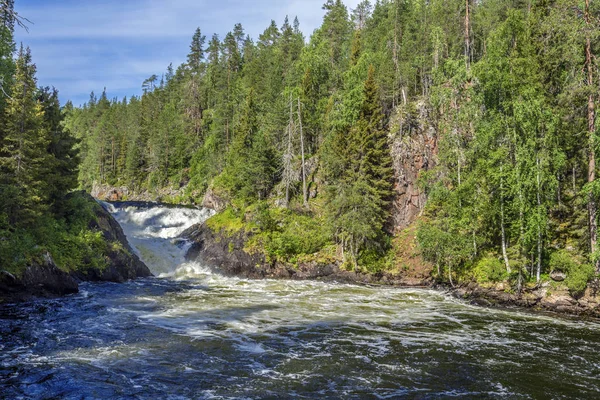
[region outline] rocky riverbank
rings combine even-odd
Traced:
[[[437,284],[431,274],[425,275],[409,270],[396,273],[381,272],[373,274],[349,271],[340,268],[340,264],[312,262],[294,265],[275,262],[268,262],[260,252],[252,253],[244,249],[251,234],[240,232],[230,235],[224,232],[214,232],[205,224],[193,226],[182,235],[193,242],[187,254],[188,260],[199,261],[211,268],[228,276],[235,276],[252,279],[278,279],[309,280],[403,287],[419,287],[436,288],[449,292],[456,297],[477,305],[489,307],[516,307],[542,311],[549,311],[557,313],[600,318],[600,298],[592,288],[588,288],[581,296],[575,297],[558,282],[546,282],[536,287],[523,289],[520,293],[516,293],[507,283],[484,285],[471,282],[453,288]]]
[[[78,292],[78,283],[85,281],[101,281],[121,283],[136,278],[152,276],[151,272],[132,250],[121,228],[115,219],[89,195],[81,192],[76,196],[82,196],[89,202],[93,203],[93,215],[88,224],[88,228],[92,231],[101,232],[108,249],[104,255],[106,260],[106,265],[101,268],[91,267],[68,271],[59,268],[49,251],[43,251],[39,257],[35,257],[18,275],[2,270],[0,265],[0,302],[8,302],[28,300],[37,297],[52,297],[70,294]]]
[[[263,254],[256,252],[252,253],[244,249],[250,234],[242,231],[231,235],[221,232],[214,232],[205,224],[193,226],[182,235],[193,242],[186,256],[189,260],[198,261],[211,268],[228,276],[235,276],[253,279],[280,279],[334,281],[338,282],[409,287],[428,287],[432,285],[433,281],[431,277],[407,272],[403,274],[395,274],[384,272],[374,274],[350,271],[340,268],[339,263],[313,261],[309,262],[300,262],[295,265],[276,262],[268,262]]]
[[[475,304],[488,307],[514,307],[525,308],[540,311],[547,311],[572,315],[600,318],[600,297],[594,288],[589,287],[579,296],[570,295],[569,291],[559,285],[554,285],[550,282],[545,282],[533,288],[525,288],[519,293],[515,292],[504,283],[488,286],[484,286],[474,283],[470,283],[451,289],[451,293],[457,298],[463,299]]]

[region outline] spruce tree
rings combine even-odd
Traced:
[[[332,144],[333,148],[329,157],[334,159],[329,161],[333,181],[329,192],[328,219],[333,232],[340,242],[344,254],[349,254],[351,258],[345,260],[356,266],[361,251],[369,247],[379,250],[383,248],[385,233],[384,227],[388,216],[393,193],[393,184],[394,176],[391,157],[387,141],[387,136],[382,126],[383,116],[379,102],[379,93],[374,78],[374,69],[371,65],[363,91],[363,97],[358,120],[348,132],[340,132]]]
[[[392,166],[392,160],[388,143],[387,133],[383,128],[383,116],[379,98],[379,90],[374,77],[375,73],[374,67],[370,65],[364,88],[364,100],[360,111],[360,115],[354,131],[354,141],[363,142],[361,172],[366,177],[369,185],[374,191],[374,196],[378,199],[382,226],[389,213],[389,208],[393,195],[394,172]]]
[[[50,142],[47,132],[43,130],[44,116],[43,110],[37,99],[36,78],[35,79],[36,68],[32,61],[30,49],[21,46],[16,63],[16,71],[13,84],[11,88],[12,97],[7,100],[2,129],[3,133],[0,155],[0,167],[2,171],[2,181],[3,191],[2,196],[3,208],[8,211],[9,222],[14,225],[29,225],[43,212],[46,207],[48,196],[48,186],[44,179],[45,169],[50,161],[47,149]]]
[[[200,28],[197,28],[194,34],[190,48],[190,52],[187,57],[187,62],[192,71],[197,72],[199,71],[204,58],[204,45],[206,40],[206,36],[202,35]]]
[[[49,140],[47,151],[51,157],[49,158],[48,163],[44,168],[45,174],[45,180],[48,185],[48,194],[50,203],[53,207],[53,211],[60,214],[63,210],[63,200],[66,193],[71,190],[77,187],[77,174],[79,162],[78,151],[75,147],[78,142],[64,126],[64,114],[60,107],[57,90],[46,87],[39,90],[38,99],[43,109],[44,115],[43,130],[49,134]]]

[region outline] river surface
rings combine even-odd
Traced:
[[[485,309],[469,305],[436,291],[368,287],[325,283],[265,280],[257,281],[224,277],[196,263],[186,263],[183,257],[189,245],[175,238],[186,228],[209,217],[208,210],[157,207],[145,208],[108,206],[139,253],[157,277],[123,284],[83,284],[79,294],[60,299],[45,300],[0,308],[0,399],[213,399],[312,398],[375,399],[497,398],[518,399],[600,398],[600,324],[516,311]]]

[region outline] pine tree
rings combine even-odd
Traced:
[[[374,69],[371,65],[363,91],[363,98],[358,119],[350,131],[338,134],[329,162],[330,174],[335,181],[331,187],[329,195],[328,219],[333,232],[340,242],[344,254],[350,253],[349,262],[356,267],[361,251],[368,247],[383,249],[384,229],[392,198],[394,176],[391,157],[387,141],[387,136],[382,126],[383,116],[379,102],[379,93],[374,78]]]
[[[64,207],[63,200],[66,193],[78,186],[77,175],[79,162],[78,151],[75,147],[78,142],[64,126],[64,114],[60,107],[57,90],[46,87],[40,90],[38,96],[38,100],[42,107],[44,117],[43,130],[49,133],[49,140],[47,151],[51,157],[48,162],[44,167],[45,179],[49,191],[48,196],[54,212],[59,214],[64,211]]]
[[[187,57],[187,62],[189,66],[194,72],[198,73],[204,58],[204,47],[206,39],[206,36],[202,35],[200,28],[197,28],[194,34],[190,48],[190,52]]]
[[[2,171],[2,192],[3,209],[8,210],[9,222],[14,225],[29,225],[41,214],[46,207],[48,196],[47,182],[44,181],[44,169],[48,166],[49,160],[47,149],[50,142],[47,133],[43,130],[44,116],[43,109],[37,100],[36,77],[35,79],[36,68],[32,61],[30,49],[21,46],[16,63],[16,70],[13,84],[11,88],[12,97],[7,100],[2,129],[3,133],[0,152],[0,167]]]

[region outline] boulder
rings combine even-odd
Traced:
[[[202,202],[203,207],[215,210],[216,212],[220,212],[224,210],[227,206],[227,201],[223,198],[216,194],[211,186],[206,192]]]
[[[0,271],[0,299],[7,301],[19,301],[28,300],[36,296],[47,297],[53,297],[76,293],[79,292],[78,283],[72,276],[58,268],[51,256],[48,252],[44,252],[39,260],[35,260],[28,266],[25,269],[21,276],[17,277],[6,271]]]
[[[565,280],[567,276],[564,272],[560,271],[552,271],[550,275],[550,278],[555,281],[557,282],[561,282]]]

